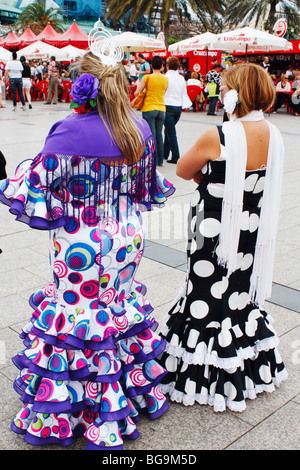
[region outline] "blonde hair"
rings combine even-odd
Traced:
[[[99,86],[97,98],[97,109],[101,118],[113,139],[121,151],[127,163],[131,164],[137,162],[142,156],[144,149],[144,145],[143,136],[136,122],[138,118],[131,107],[128,90],[128,82],[123,64],[118,62],[115,66],[107,66],[103,65],[100,59],[90,52],[87,52],[78,64],[79,74],[88,73],[99,79]]]
[[[226,73],[225,77],[226,84],[229,89],[235,89],[238,93],[239,99],[234,112],[238,119],[255,110],[260,110],[267,111],[274,103],[276,94],[273,82],[271,78],[260,65],[245,63],[231,68]]]

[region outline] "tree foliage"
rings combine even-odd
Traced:
[[[16,22],[17,27],[22,25],[24,30],[29,25],[35,34],[39,34],[49,23],[58,33],[65,31],[65,23],[61,18],[59,14],[57,9],[53,8],[46,8],[46,2],[43,0],[38,1],[27,6],[19,16]]]
[[[224,4],[223,0],[167,0],[107,0],[107,9],[108,9],[106,17],[110,19],[115,23],[121,19],[130,11],[130,14],[127,18],[127,23],[129,26],[136,22],[145,14],[150,17],[155,14],[160,20],[163,33],[164,31],[166,47],[168,47],[168,41],[171,19],[171,15],[175,14],[180,22],[184,15],[189,18],[196,11],[204,13],[208,15],[213,15],[217,12],[222,12]]]
[[[242,23],[246,24],[254,20],[255,27],[259,26],[260,21],[261,22],[267,21],[268,29],[269,33],[273,34],[273,29],[276,19],[276,14],[287,18],[288,23],[290,22],[299,27],[300,25],[300,0],[227,0],[227,5],[225,18],[231,26],[236,26]]]

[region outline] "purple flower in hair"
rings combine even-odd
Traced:
[[[97,97],[98,92],[99,80],[92,75],[85,73],[75,79],[72,85],[71,94],[74,102],[82,105],[93,99]]]

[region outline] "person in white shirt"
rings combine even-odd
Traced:
[[[25,101],[22,88],[23,88],[22,81],[22,75],[23,67],[21,63],[17,58],[17,54],[14,50],[12,53],[12,61],[7,62],[5,69],[5,74],[4,81],[7,82],[9,78],[10,87],[12,92],[13,104],[13,111],[17,110],[16,109],[17,103],[17,91],[18,93],[22,104],[21,109],[26,110]]]
[[[262,65],[262,66],[265,70],[267,72],[269,71],[270,65],[269,57],[265,56],[267,57],[264,57],[264,59],[261,65]]]
[[[191,78],[188,79],[186,83],[187,86],[191,85],[198,86],[202,87],[202,83],[199,79],[198,77],[198,73],[196,72],[192,72],[191,74]]]
[[[134,60],[132,60],[131,63],[129,71],[129,79],[132,81],[136,81],[138,77],[137,78],[138,71],[135,64]]]
[[[165,130],[164,151],[164,159],[171,163],[176,163],[180,157],[176,131],[176,125],[180,118],[182,110],[182,108],[189,108],[192,104],[191,100],[188,97],[186,87],[186,82],[183,76],[178,73],[179,63],[179,59],[176,57],[169,57],[167,60],[167,71],[166,75],[168,79],[168,86],[164,96],[164,100],[166,108],[166,113],[164,125]],[[172,156],[170,160],[168,160],[170,152]]]
[[[276,87],[276,96],[273,113],[276,113],[279,108],[284,104],[286,100],[289,96],[291,91],[291,86],[288,80],[288,79],[287,75],[283,74],[282,73],[281,78]]]
[[[4,83],[2,79],[2,67],[0,64],[0,108],[5,108],[5,107],[2,102],[2,88],[4,88]],[[4,98],[5,100],[5,95]]]
[[[286,71],[285,76],[286,74],[289,79],[292,77],[293,77],[293,66],[291,65],[289,65]]]
[[[43,66],[42,62],[38,62],[40,63],[36,66],[34,73],[34,77],[39,81],[43,79]]]

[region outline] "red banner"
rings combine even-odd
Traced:
[[[206,74],[208,70],[210,70],[213,58],[217,58],[219,63],[221,62],[222,51],[215,51],[197,50],[186,52],[171,52],[167,50],[163,51],[143,52],[144,58],[150,60],[153,56],[157,55],[163,58],[167,58],[173,56],[180,58],[188,59],[188,70],[194,71],[202,74]],[[134,54],[137,60],[138,53]]]

